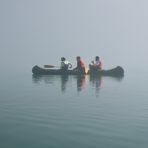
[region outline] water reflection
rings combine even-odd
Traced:
[[[75,83],[76,81],[77,91],[82,91],[84,88],[86,84],[85,80],[85,76],[76,76],[60,75],[35,75],[33,73],[32,78],[32,82],[38,85],[39,85],[43,82],[47,84],[53,84],[57,82],[59,83],[60,81],[61,85],[61,91],[64,93],[66,90],[68,83],[67,85],[68,81],[70,84],[71,82],[70,87],[74,81]]]
[[[68,75],[62,75],[61,77],[60,75],[61,81],[61,91],[63,92],[67,91],[66,90],[67,83],[69,79]]]
[[[57,82],[59,87],[61,86],[61,89],[62,93],[65,93],[68,87],[69,88],[74,88],[75,85],[77,89],[77,92],[79,92],[83,90],[87,87],[88,89],[90,88],[89,86],[93,87],[95,89],[96,95],[97,96],[98,96],[101,88],[102,88],[102,84],[104,80],[105,79],[109,79],[117,81],[121,82],[120,81],[124,78],[122,77],[106,77],[90,76],[76,76],[60,75],[32,75],[32,82],[38,85],[42,84],[44,82],[45,84],[49,84],[51,85],[56,83],[57,85]],[[59,85],[60,82],[60,86]]]
[[[32,77],[32,82],[39,85],[43,80],[46,84],[50,84],[54,83],[55,77],[54,75],[49,75],[51,76],[45,75],[37,75],[33,74]]]
[[[102,80],[103,82],[102,77],[90,76],[89,79],[89,81],[95,89],[96,93],[96,96],[100,95],[99,94],[99,92],[102,86]]]

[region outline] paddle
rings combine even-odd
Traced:
[[[44,65],[44,68],[60,68],[60,66],[48,65]],[[72,68],[72,64],[70,63],[66,64],[68,67],[69,68],[71,69]]]
[[[44,68],[55,68],[55,67],[59,68],[59,66],[49,65],[44,65]]]

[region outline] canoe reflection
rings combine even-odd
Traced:
[[[38,85],[39,85],[43,82],[46,84],[53,84],[57,82],[59,83],[60,81],[61,85],[61,89],[64,93],[65,92],[67,83],[69,79],[69,76],[65,75],[64,77],[64,75],[60,76],[50,75],[37,75],[33,74],[32,77],[32,82]]]
[[[32,78],[32,82],[38,85],[39,85],[43,82],[47,84],[53,84],[57,82],[60,82],[61,84],[60,83],[61,87],[61,91],[64,93],[65,92],[67,87],[69,86],[70,87],[74,87],[72,86],[74,82],[74,85],[76,81],[77,91],[80,91],[84,89],[85,85],[85,76],[76,76],[60,75],[35,75],[33,73]]]
[[[65,91],[69,89],[74,89],[76,85],[76,87],[78,92],[79,92],[85,89],[86,90],[85,88],[89,89],[90,87],[95,89],[96,95],[98,95],[100,90],[102,87],[102,82],[105,78],[106,80],[109,79],[115,80],[117,81],[121,81],[123,77],[112,78],[112,77],[107,78],[105,77],[91,76],[85,75],[87,76],[75,76],[69,75],[71,76],[65,75],[60,76],[62,75],[32,75],[32,82],[38,85],[40,85],[42,83],[53,85],[54,84],[58,84],[58,87],[60,83],[62,93],[63,93],[67,92]]]

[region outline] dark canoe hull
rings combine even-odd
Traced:
[[[65,71],[58,69],[50,69],[42,68],[36,65],[36,67],[35,65],[32,69],[33,74],[42,75],[84,75],[85,73],[78,71],[69,70]]]
[[[78,71],[69,70],[67,71],[63,71],[59,69],[50,69],[42,68],[38,66],[34,66],[32,69],[33,74],[42,75],[85,75],[85,73]],[[91,75],[92,76],[107,76],[120,77],[124,76],[124,71],[122,67],[118,66],[117,67],[109,70],[104,70],[98,71],[100,70],[95,71],[90,69],[87,74]]]
[[[116,77],[120,77],[124,76],[124,69],[122,67],[118,66],[114,68],[109,70],[103,70],[99,71],[101,70],[96,70],[90,69],[88,72],[88,74],[94,76],[99,76],[97,75],[102,76],[109,76]]]

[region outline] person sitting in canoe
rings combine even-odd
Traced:
[[[61,57],[61,64],[60,69],[66,71],[69,69],[67,68],[72,68],[72,64],[71,63],[67,61],[65,57]]]
[[[78,56],[76,57],[77,63],[77,67],[72,70],[77,71],[79,71],[83,73],[85,73],[85,65],[83,61],[80,56]]]
[[[90,70],[96,71],[97,70],[102,70],[102,63],[98,55],[97,57],[96,55],[95,59],[95,63],[93,60],[89,66]]]

